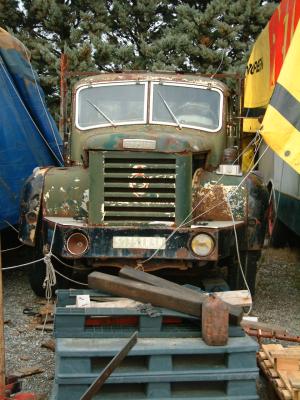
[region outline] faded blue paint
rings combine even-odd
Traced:
[[[58,146],[62,148],[62,141],[56,126],[45,104],[43,91],[36,81],[27,57],[25,48],[19,41],[2,29],[0,29],[0,122],[0,229],[7,227],[5,220],[12,224],[17,224],[19,217],[19,199],[21,189],[26,179],[37,166],[62,165],[63,161]]]

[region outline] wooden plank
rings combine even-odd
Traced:
[[[204,293],[198,292],[192,289],[183,286],[165,279],[161,278],[149,273],[132,268],[128,267],[123,267],[119,272],[119,276],[126,279],[130,279],[136,281],[144,283],[158,287],[176,290],[185,293],[187,293],[193,296],[198,296],[204,301]]]
[[[206,296],[201,297],[189,295],[180,291],[157,287],[143,283],[130,280],[106,274],[96,271],[88,275],[88,284],[90,288],[103,290],[104,292],[129,298],[158,306],[169,308],[181,312],[195,316],[200,317],[201,313],[202,301]]]
[[[286,387],[290,392],[292,395],[292,391],[290,383],[288,377],[288,372],[286,371],[280,370],[276,370],[279,376],[285,385]]]
[[[293,397],[293,400],[300,400],[300,371],[292,371],[294,372],[290,372],[288,378],[291,385]]]
[[[246,290],[237,290],[233,291],[215,292],[214,293],[214,294],[226,303],[233,306],[250,307],[252,304],[252,300],[250,295],[249,297],[249,292]]]
[[[292,371],[289,376],[289,380],[291,384],[292,387],[296,389],[300,389],[300,372],[296,371]]]
[[[283,358],[298,359],[300,362],[300,348],[299,350],[297,349],[284,348],[283,350],[271,351],[270,353],[273,358]]]
[[[285,400],[292,400],[292,396],[290,392],[288,391],[290,390],[280,389],[280,394],[282,395],[282,399]]]
[[[266,377],[267,378],[271,381],[272,381],[277,378],[278,378],[278,374],[277,373],[272,366],[270,368],[270,361],[268,360],[259,360],[258,362],[259,366]]]
[[[242,320],[241,323],[242,327],[248,327],[254,329],[258,329],[275,332],[281,334],[286,334],[287,332],[288,331],[284,328],[270,324],[265,323],[261,322],[251,321],[246,320]]]
[[[271,360],[266,359],[265,361],[264,359],[264,364],[268,369],[273,368],[273,364],[269,361]]]
[[[300,369],[300,362],[299,358],[293,358],[279,357],[275,357],[274,360],[275,369],[277,370],[290,371],[296,371]]]
[[[271,362],[274,366],[274,358],[271,356],[270,352],[273,351],[282,350],[283,348],[283,346],[279,344],[262,344],[262,349],[265,353],[267,357]]]
[[[260,351],[258,353],[259,357],[263,360],[267,359],[267,357],[265,353],[266,352]]]
[[[145,283],[157,287],[171,289],[194,296],[199,297],[203,301],[204,297],[209,294],[205,292],[198,292],[195,290],[183,286],[165,279],[161,278],[149,273],[132,268],[128,267],[123,267],[119,272],[119,276],[127,279],[131,279],[135,281]],[[229,306],[238,306],[242,307],[251,306],[252,302],[247,290],[240,290],[238,291],[216,292],[213,294],[217,296]]]
[[[80,398],[80,400],[91,400],[99,391],[104,384],[107,379],[112,373],[120,364],[137,342],[138,332],[135,332],[130,338],[123,348],[116,354],[106,367],[102,370],[100,374]]]
[[[282,389],[286,389],[286,387],[284,383],[281,378],[278,378],[274,380],[277,386],[278,387]]]

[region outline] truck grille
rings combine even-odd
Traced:
[[[172,155],[153,153],[148,153],[146,156],[141,153],[109,152],[104,154],[104,222],[118,224],[123,224],[127,222],[139,224],[153,222],[175,223],[175,209],[176,203],[175,199],[176,179],[176,157]]]

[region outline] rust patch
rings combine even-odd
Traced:
[[[246,215],[246,197],[244,188],[240,188],[236,191],[236,186],[229,186],[213,184],[206,184],[194,193],[193,200],[193,207],[194,211],[193,215],[194,221],[206,221],[210,220],[223,221],[232,221],[232,213],[235,220],[244,220]]]
[[[180,259],[183,258],[188,258],[190,254],[188,250],[185,248],[181,248],[177,250],[176,253],[176,257]]]

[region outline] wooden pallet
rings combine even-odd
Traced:
[[[261,370],[267,378],[272,384],[276,392],[281,400],[300,400],[300,346],[296,346],[284,347],[280,344],[262,344],[257,356],[258,363]]]

